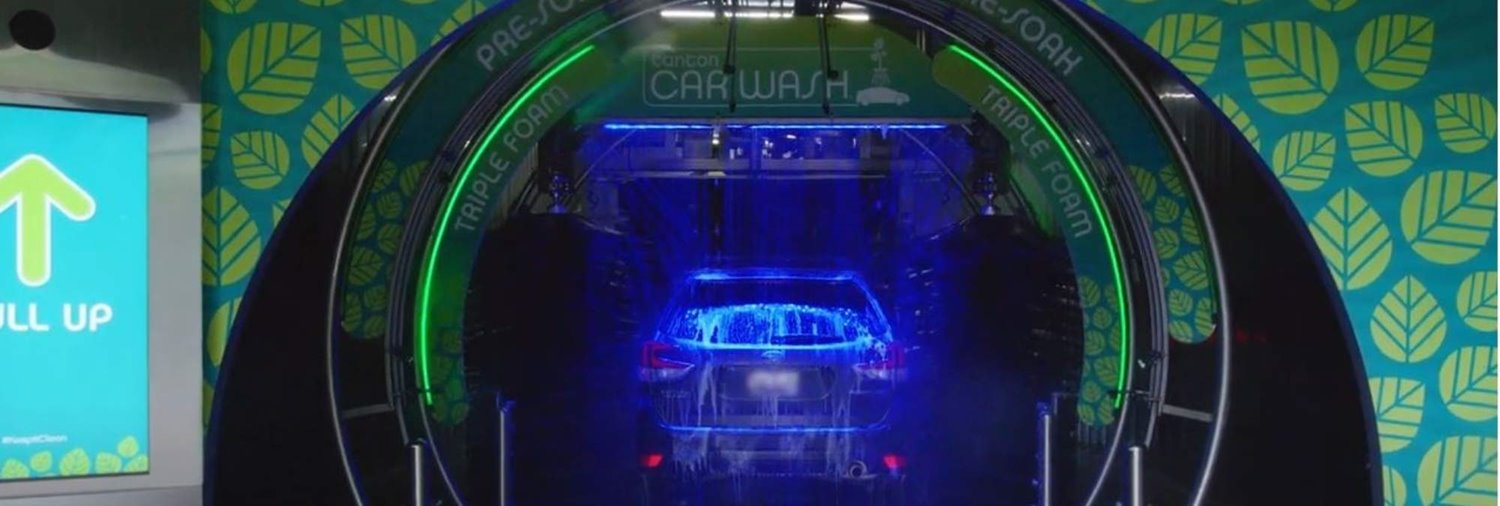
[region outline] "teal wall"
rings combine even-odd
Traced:
[[[1212,95],[1268,163],[1304,217],[1340,288],[1366,364],[1379,423],[1388,504],[1494,504],[1496,492],[1496,224],[1496,5],[1487,0],[1090,0],[1089,4],[1111,16],[1160,51]],[[204,20],[204,186],[205,396],[211,398],[226,334],[251,270],[275,224],[307,172],[359,107],[424,49],[492,2],[465,0],[208,0]]]

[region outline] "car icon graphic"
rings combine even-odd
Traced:
[[[856,100],[859,105],[864,106],[876,104],[888,104],[903,105],[909,101],[909,95],[886,87],[872,87],[861,90],[857,93]]]

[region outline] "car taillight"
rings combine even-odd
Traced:
[[[896,454],[887,454],[883,456],[883,462],[888,470],[892,472],[899,472],[906,464],[906,457]]]
[[[668,343],[657,341],[647,341],[642,345],[640,371],[640,379],[645,382],[649,382],[673,380],[684,377],[694,366],[690,363],[669,358],[677,349]]]
[[[648,469],[654,469],[660,466],[664,460],[664,455],[659,453],[643,454],[640,461],[643,468]]]
[[[862,378],[866,380],[893,381],[904,379],[906,370],[905,349],[900,344],[892,343],[887,346],[886,352],[881,356],[869,361],[855,365],[854,370]]]

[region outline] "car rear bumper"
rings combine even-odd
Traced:
[[[831,428],[823,427],[787,429],[721,428],[679,428],[663,427],[665,439],[670,445],[662,450],[665,464],[656,470],[661,473],[678,475],[684,479],[707,480],[730,477],[789,478],[808,478],[832,481],[867,481],[898,474],[897,470],[886,469],[882,458],[894,450],[884,442],[888,439],[885,427],[867,428]]]

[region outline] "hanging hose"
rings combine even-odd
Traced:
[[[737,22],[739,11],[739,0],[729,0],[730,4],[729,13],[729,23],[726,47],[725,63],[723,71],[729,81],[730,89],[728,96],[728,111],[734,113],[737,107],[737,96],[738,92],[736,75],[737,35]]]
[[[833,15],[836,9],[836,0],[825,0],[821,5],[818,23],[818,40],[823,73],[825,77],[825,85],[822,91],[822,108],[825,116],[832,116],[831,104],[828,94],[830,86],[826,83],[839,78],[836,71],[832,69],[831,64],[829,41],[827,32],[828,21]]]

